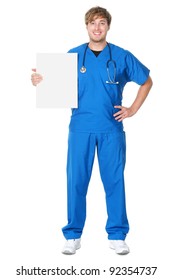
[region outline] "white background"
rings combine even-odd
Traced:
[[[158,270],[155,276],[147,276],[148,279],[169,279],[172,274],[171,269],[173,244],[172,239],[173,230],[172,223],[172,215],[173,211],[171,190],[173,186],[172,173],[173,144],[172,129],[172,80],[173,76],[172,67],[173,60],[172,53],[172,14],[171,1],[153,1],[149,0],[141,1],[136,0],[106,1],[77,1],[34,0],[26,1],[19,0],[13,1],[7,0],[0,3],[0,26],[1,30],[0,59],[0,197],[0,242],[1,266],[0,275],[1,279],[29,279],[25,276],[16,276],[15,271],[23,265],[26,268],[38,267],[47,268],[67,268],[72,265],[78,268],[96,268],[108,270],[109,266],[158,266]],[[104,229],[106,221],[106,212],[103,188],[100,179],[96,159],[88,194],[88,206],[87,219],[82,240],[82,248],[73,256],[67,256],[60,254],[64,241],[60,228],[66,224],[66,161],[68,126],[71,112],[67,109],[36,109],[35,89],[30,82],[31,68],[35,67],[36,53],[41,52],[64,53],[73,47],[88,41],[88,37],[85,29],[84,15],[87,10],[96,5],[106,7],[113,17],[111,28],[107,40],[129,50],[151,69],[151,74],[154,84],[150,94],[140,111],[132,118],[125,120],[124,124],[127,135],[126,193],[127,199],[127,209],[131,229],[127,238],[131,251],[129,255],[121,257],[108,248],[107,236]],[[133,100],[137,91],[137,85],[129,84],[125,89],[123,105],[128,106]],[[111,276],[107,273],[100,276],[91,276],[92,279],[114,279],[115,275]],[[133,275],[130,279],[139,279],[146,276]],[[53,279],[55,276],[41,276],[41,279]],[[68,275],[68,280],[76,277]],[[34,280],[40,276],[29,277]],[[124,279],[124,275],[119,278]]]

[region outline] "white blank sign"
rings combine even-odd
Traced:
[[[43,76],[43,80],[37,85],[36,90],[36,107],[41,108],[77,108],[78,104],[77,91],[77,53],[67,53],[63,54],[55,53],[38,53],[36,56],[36,64],[37,72]]]

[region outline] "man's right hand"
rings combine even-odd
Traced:
[[[33,73],[34,72],[31,76],[31,81],[34,86],[38,86],[36,85],[39,84],[43,79],[43,78],[40,74],[36,73],[36,69],[32,69]]]

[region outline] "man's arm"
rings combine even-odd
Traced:
[[[117,105],[113,107],[121,110],[118,111],[118,112],[113,115],[115,119],[115,120],[119,121],[119,122],[124,120],[126,118],[133,116],[137,112],[144,102],[149,93],[151,88],[153,84],[151,77],[149,75],[149,77],[145,83],[140,86],[136,97],[134,101],[131,106],[127,108],[127,107]]]

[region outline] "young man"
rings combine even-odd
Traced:
[[[68,209],[68,223],[62,229],[66,242],[62,252],[65,254],[74,254],[80,247],[80,243],[86,217],[86,197],[94,160],[95,150],[97,151],[100,173],[106,195],[106,201],[108,220],[107,218],[106,229],[111,248],[118,254],[125,254],[129,253],[129,249],[125,241],[126,236],[129,230],[129,226],[126,212],[124,178],[125,156],[126,150],[125,135],[122,122],[125,118],[133,116],[139,109],[145,100],[152,86],[152,81],[149,75],[149,69],[142,64],[134,55],[127,51],[106,41],[106,37],[111,23],[111,16],[106,9],[99,7],[93,7],[85,14],[85,22],[89,37],[89,43],[84,44],[70,50],[71,53],[78,53],[78,108],[72,110],[72,114],[69,129],[67,171]],[[137,83],[139,87],[135,100],[129,108],[122,106],[122,95],[124,87],[130,81]],[[33,84],[37,85],[42,79],[41,75],[33,74],[32,79]]]

